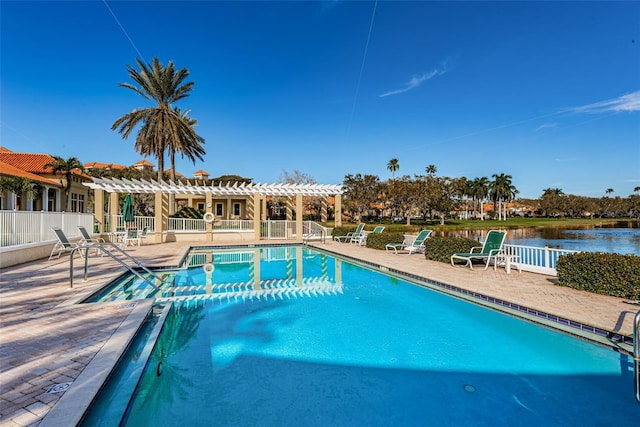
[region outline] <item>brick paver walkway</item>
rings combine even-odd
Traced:
[[[69,255],[64,255],[58,260],[33,262],[0,270],[0,426],[23,426],[38,425],[51,408],[58,402],[64,391],[49,393],[50,387],[62,384],[61,388],[75,380],[133,310],[132,305],[121,302],[94,304],[73,304],[69,301],[100,287],[122,271],[121,267],[107,257],[90,259],[90,271],[88,281],[82,281],[82,262],[75,258],[74,288],[69,288]],[[469,269],[425,260],[422,255],[396,255],[353,245],[328,242],[317,246],[329,250],[474,291],[626,335],[631,336],[633,317],[640,307],[625,302],[621,299],[596,295],[556,286],[552,277],[515,271],[509,275],[502,269],[495,270]],[[130,249],[130,253],[148,266],[177,265],[189,245],[185,243],[169,243],[158,245],[147,245]]]

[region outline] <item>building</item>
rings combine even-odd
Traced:
[[[73,170],[68,196],[69,200],[65,200],[65,192],[68,184],[65,175],[59,172],[54,174],[52,168],[44,166],[55,162],[55,158],[48,154],[38,154],[14,152],[0,146],[0,177],[2,177],[2,188],[0,188],[0,210],[50,211],[66,211],[84,213],[88,207],[90,191],[84,184],[91,181],[91,177],[79,170]],[[32,188],[28,191],[16,192],[13,186],[20,178],[28,180]]]

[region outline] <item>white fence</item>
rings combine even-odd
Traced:
[[[148,216],[134,216],[134,222],[130,224],[125,223],[122,215],[115,216],[116,221],[116,225],[112,230],[109,223],[108,218],[106,224],[105,231],[112,231],[123,230],[128,227],[129,228],[136,228],[142,231],[145,227],[149,232],[155,232],[155,218]]]
[[[52,227],[58,227],[62,229],[69,238],[81,237],[77,226],[83,226],[92,233],[95,222],[92,214],[57,212],[44,212],[14,211],[2,210],[0,213],[0,247],[4,247],[51,241],[56,241],[56,237],[52,230]]]
[[[559,256],[578,252],[580,251],[559,249],[546,247],[542,248],[536,247],[518,245],[504,244],[504,250],[509,255],[514,256],[514,263],[520,266],[521,270],[550,275],[556,275],[556,266]]]

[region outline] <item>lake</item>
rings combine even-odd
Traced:
[[[506,240],[507,244],[537,247],[547,247],[583,251],[616,253],[625,254],[634,254],[640,256],[640,221],[620,221],[616,223],[599,226],[567,228],[548,227],[544,228],[531,228],[509,229]],[[447,235],[483,240],[487,230],[470,230],[461,232],[452,232]]]

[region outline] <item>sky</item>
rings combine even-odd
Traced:
[[[285,173],[302,172],[321,184],[341,184],[346,174],[376,174],[383,182],[392,177],[386,165],[395,157],[400,167],[395,176],[425,174],[425,167],[435,164],[438,176],[477,178],[508,173],[522,198],[538,198],[546,188],[560,188],[564,193],[600,198],[613,188],[612,196],[628,197],[640,183],[640,2],[508,1],[206,1],[0,1],[0,145],[13,151],[51,154],[87,163],[95,161],[130,165],[144,158],[134,150],[135,135],[126,140],[110,128],[120,116],[154,104],[118,84],[131,82],[126,69],[139,58],[150,64],[155,56],[164,64],[172,60],[177,68],[188,68],[194,91],[176,104],[198,122],[197,133],[205,139],[204,162],[178,158],[176,170],[188,178],[201,168],[214,177],[231,174],[251,178],[258,183],[277,183]]]

